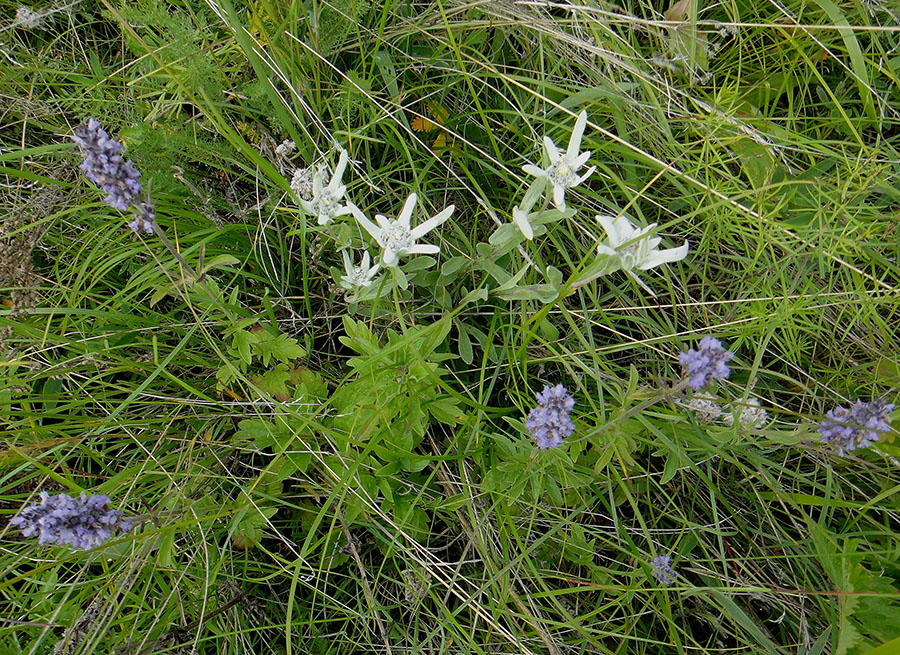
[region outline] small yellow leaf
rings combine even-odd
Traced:
[[[416,116],[411,123],[411,127],[414,131],[419,132],[427,132],[432,130],[436,127],[435,124],[426,118],[421,116]]]

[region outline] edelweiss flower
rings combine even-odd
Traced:
[[[565,189],[577,186],[592,174],[596,167],[591,167],[584,175],[579,177],[577,172],[589,159],[592,152],[588,151],[578,154],[587,120],[587,111],[583,111],[579,114],[565,153],[560,150],[548,136],[544,136],[543,142],[550,164],[545,170],[530,164],[523,167],[524,172],[537,177],[547,179],[553,186],[553,195],[554,205],[561,210],[565,210]]]
[[[438,246],[429,244],[416,244],[417,240],[449,218],[455,209],[453,204],[412,230],[410,226],[413,211],[417,201],[417,195],[413,192],[408,198],[401,212],[395,221],[389,221],[384,215],[376,215],[377,226],[371,222],[359,209],[352,205],[351,210],[359,223],[377,242],[383,249],[382,262],[385,267],[396,267],[399,257],[410,254],[437,254],[440,250]]]
[[[623,215],[616,217],[605,215],[599,215],[595,218],[606,230],[609,240],[609,246],[616,250],[621,260],[622,270],[629,271],[635,268],[642,270],[647,270],[664,263],[669,263],[681,260],[687,255],[689,245],[686,241],[681,247],[659,250],[658,246],[661,242],[661,238],[648,236],[658,224],[653,224],[643,229],[638,229]]]
[[[363,257],[359,266],[355,266],[351,260],[347,250],[342,250],[342,254],[345,267],[346,275],[342,276],[340,282],[340,286],[349,291],[358,291],[372,286],[374,277],[382,267],[379,263],[370,268],[370,255],[368,251],[364,251]]]
[[[328,225],[335,217],[352,213],[351,203],[347,202],[341,205],[344,198],[346,187],[341,184],[341,179],[347,164],[347,150],[341,150],[339,161],[329,184],[325,187],[321,170],[316,171],[312,179],[313,191],[312,200],[301,200],[301,205],[306,212],[317,217],[318,225]]]

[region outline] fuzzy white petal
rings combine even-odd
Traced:
[[[385,230],[390,229],[391,223],[386,216],[380,214],[376,214],[375,219],[377,223],[381,230]]]
[[[398,262],[399,258],[399,253],[391,249],[386,249],[383,254],[382,261],[385,267],[395,267]]]
[[[430,231],[444,222],[452,215],[455,209],[455,205],[450,205],[438,214],[424,222],[422,224],[411,230],[410,234],[414,240],[420,238]]]
[[[321,196],[324,189],[324,185],[321,170],[317,170],[313,177],[313,196],[316,197]]]
[[[576,153],[575,157],[567,155],[567,157],[572,163],[571,169],[576,170],[586,164],[590,157],[592,151],[583,151],[580,155]]]
[[[523,171],[528,174],[539,178],[546,177],[546,171],[532,164],[528,164],[523,167]]]
[[[534,234],[530,222],[526,213],[516,206],[513,211],[513,220],[524,236],[529,240],[533,240]]]
[[[596,219],[606,231],[611,247],[615,248],[620,245],[619,238],[619,234],[615,226],[616,217],[605,215],[596,215]]]
[[[586,125],[587,119],[587,113],[583,110],[578,116],[569,141],[566,155],[571,159],[574,159],[578,154]]]
[[[440,247],[432,244],[415,244],[405,250],[405,253],[410,254],[436,254],[440,252]]]
[[[353,265],[347,250],[343,249],[341,252],[343,259],[346,273],[350,276],[353,272]]]
[[[564,211],[566,207],[565,204],[565,187],[561,185],[554,185],[553,194],[554,204],[559,210]]]
[[[550,137],[545,135],[543,139],[544,146],[551,164],[554,163],[560,159],[560,151],[554,143]]]
[[[331,183],[333,185],[340,185],[343,174],[346,167],[348,158],[347,151],[342,149],[340,155],[339,160],[333,175]]]
[[[417,194],[413,191],[406,201],[396,221],[408,229],[409,229],[413,213],[417,200]]]
[[[351,204],[350,206],[353,216],[365,231],[371,236],[383,247],[384,245],[382,237],[383,230],[369,220],[359,208]]]
[[[642,270],[647,270],[662,264],[675,262],[684,259],[688,253],[689,245],[686,241],[682,246],[668,249],[652,251],[648,257],[637,266]]]
[[[592,175],[595,170],[596,170],[596,166],[592,166],[591,168],[587,170],[585,174],[581,176],[578,180],[571,185],[573,187],[579,185]]]

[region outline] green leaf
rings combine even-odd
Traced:
[[[456,273],[464,267],[468,263],[469,259],[463,256],[456,256],[445,261],[441,268],[441,275],[445,278],[445,282],[449,282],[456,278]]]
[[[440,422],[449,425],[456,425],[462,422],[464,418],[464,413],[460,408],[455,398],[448,396],[440,396],[426,405],[426,408],[430,415]]]
[[[279,397],[289,396],[289,392],[287,384],[290,378],[290,373],[286,364],[277,364],[275,368],[261,375],[253,376],[252,380],[257,387],[262,391],[273,396]]]
[[[343,316],[343,324],[346,336],[339,337],[340,342],[362,355],[373,355],[379,353],[381,349],[379,342],[365,323],[361,321],[356,321],[348,316]]]
[[[259,332],[257,335],[257,342],[252,344],[255,351],[261,358],[264,366],[269,366],[273,358],[281,362],[287,363],[291,361],[305,356],[306,352],[298,343],[296,339],[291,338],[283,334],[274,335],[268,332]]]
[[[245,419],[240,421],[238,425],[239,429],[234,435],[234,439],[247,439],[253,441],[255,446],[260,449],[268,447],[274,443],[273,435],[275,426],[270,421],[259,419]]]
[[[228,266],[233,266],[239,264],[240,260],[232,255],[224,254],[220,254],[207,261],[204,267],[204,271],[207,271]]]
[[[256,505],[250,504],[237,512],[232,522],[233,527],[232,540],[236,548],[243,549],[249,549],[259,544],[262,539],[264,527],[268,524],[268,520],[276,513],[278,508],[261,508],[257,509]]]
[[[249,366],[252,362],[252,358],[251,349],[254,344],[258,342],[258,338],[256,334],[245,330],[237,330],[232,337],[232,348],[244,362]]]
[[[428,256],[419,256],[405,263],[403,267],[405,273],[409,274],[418,271],[427,269],[433,266],[436,262],[435,258]]]
[[[471,365],[474,360],[474,355],[471,340],[463,323],[457,323],[458,341],[458,348],[460,357],[466,365]]]
[[[418,352],[423,359],[428,359],[437,347],[444,343],[452,327],[452,320],[448,314],[430,325],[420,328],[415,328],[409,332],[416,331],[415,337],[419,347]]]

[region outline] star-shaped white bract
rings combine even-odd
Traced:
[[[569,141],[567,149],[564,154],[548,136],[544,136],[543,142],[550,162],[549,166],[545,169],[529,164],[522,168],[526,173],[549,180],[553,187],[553,203],[560,210],[565,210],[565,190],[578,185],[590,176],[596,168],[592,166],[584,175],[579,176],[577,172],[589,159],[592,152],[588,151],[578,154],[587,120],[587,111],[582,111],[579,115]]]
[[[428,244],[417,244],[416,241],[448,219],[456,208],[453,204],[415,228],[411,228],[411,220],[418,196],[413,192],[408,198],[399,216],[393,221],[382,215],[376,215],[377,226],[373,223],[357,208],[351,205],[351,210],[359,223],[376,241],[383,249],[382,262],[385,267],[396,267],[400,257],[411,254],[436,254],[440,252],[439,246]]]
[[[615,250],[621,261],[621,269],[630,272],[634,269],[645,270],[667,263],[678,261],[686,257],[689,245],[686,241],[681,247],[659,250],[658,246],[661,242],[661,238],[649,236],[657,224],[653,224],[646,228],[640,229],[635,226],[623,215],[616,217],[605,215],[599,215],[595,218],[604,228],[608,236],[608,246]]]
[[[313,177],[313,195],[311,200],[301,200],[301,205],[306,212],[317,217],[318,225],[327,225],[336,217],[352,213],[351,203],[344,201],[346,187],[340,182],[347,164],[347,150],[341,150],[339,161],[329,184],[325,187],[321,169],[317,170]]]
[[[355,292],[371,287],[373,283],[373,279],[381,268],[380,263],[370,267],[371,259],[368,251],[364,251],[361,263],[357,266],[353,263],[347,250],[342,250],[342,254],[345,267],[346,275],[342,276],[339,283],[341,287],[349,291]]]

